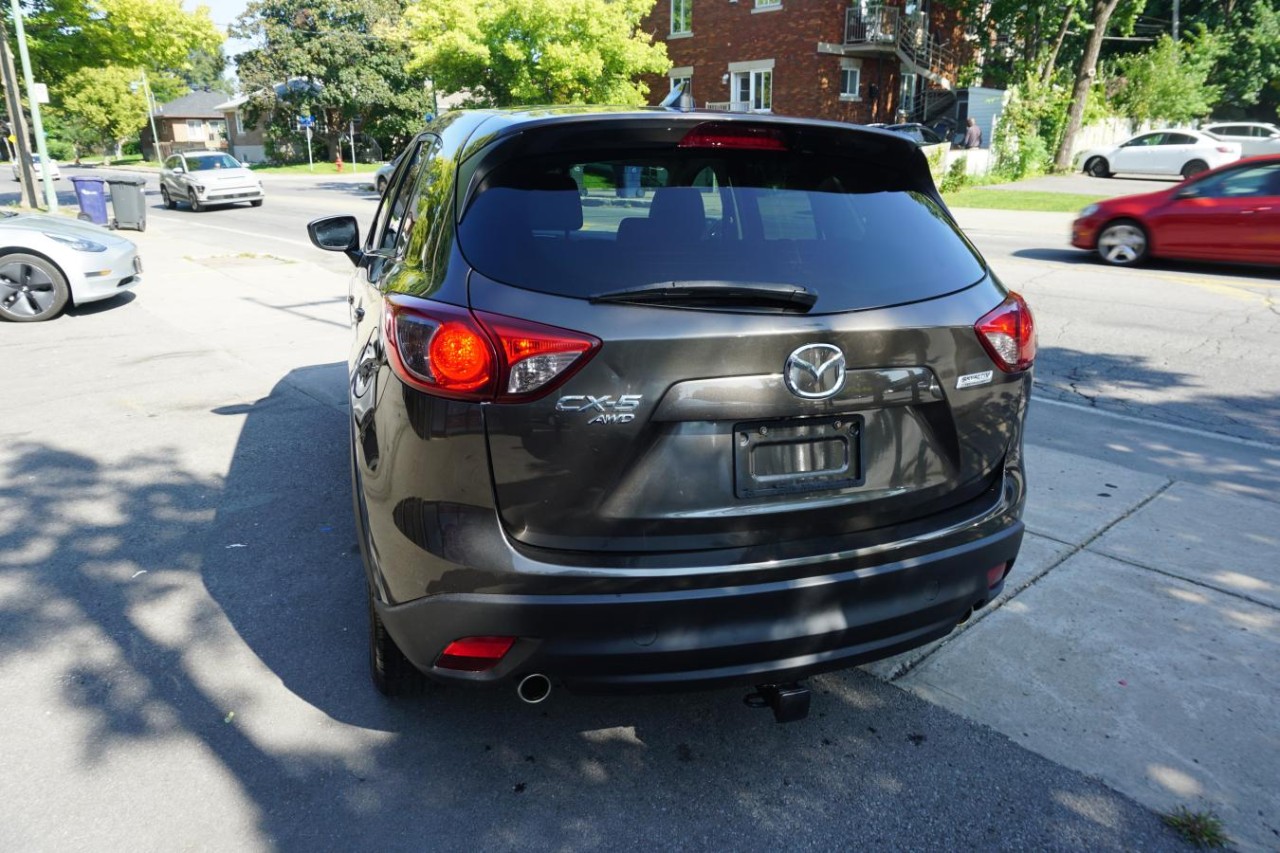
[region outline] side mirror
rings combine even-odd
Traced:
[[[172,172],[175,174],[182,174],[186,171],[181,165],[172,167]]]
[[[306,227],[312,244],[323,250],[343,252],[355,264],[359,264],[364,255],[359,248],[359,227],[356,218],[350,215],[335,215],[312,220]]]

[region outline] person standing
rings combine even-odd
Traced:
[[[973,149],[982,147],[982,133],[974,118],[970,117],[966,119],[966,129],[963,144],[964,149]]]

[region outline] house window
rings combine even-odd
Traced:
[[[755,9],[769,9],[780,8],[782,5],[782,0],[755,0]]]
[[[860,64],[858,60],[844,59],[841,64],[841,70],[840,101],[855,101],[860,100]]]
[[[207,138],[207,132],[205,122],[198,119],[186,119],[187,139],[191,141],[204,140]]]
[[[772,70],[761,70],[734,74],[734,92],[735,108],[755,112],[766,112],[772,109]]]
[[[670,91],[674,91],[676,87],[682,84],[684,85],[684,90],[687,95],[692,95],[692,67],[680,67],[671,69],[668,73],[670,85]]]
[[[244,135],[246,132],[244,122],[244,115],[238,109],[235,114],[236,130],[237,135]]]
[[[903,115],[905,121],[910,121],[915,111],[916,97],[917,74],[904,71],[901,75],[900,105],[899,110]]]
[[[692,12],[692,6],[693,0],[671,0],[671,35],[684,35],[691,34]]]

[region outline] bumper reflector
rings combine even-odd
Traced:
[[[498,664],[515,642],[516,637],[483,636],[462,638],[449,643],[436,662],[436,666],[445,669],[475,672],[488,670]]]
[[[988,570],[987,575],[988,585],[989,589],[994,587],[1002,581],[1007,571],[1008,563],[1001,563]]]

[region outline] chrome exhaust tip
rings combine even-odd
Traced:
[[[525,676],[519,683],[517,687],[517,695],[524,702],[531,705],[540,703],[546,700],[551,693],[552,686],[549,678],[542,674],[536,673]]]

